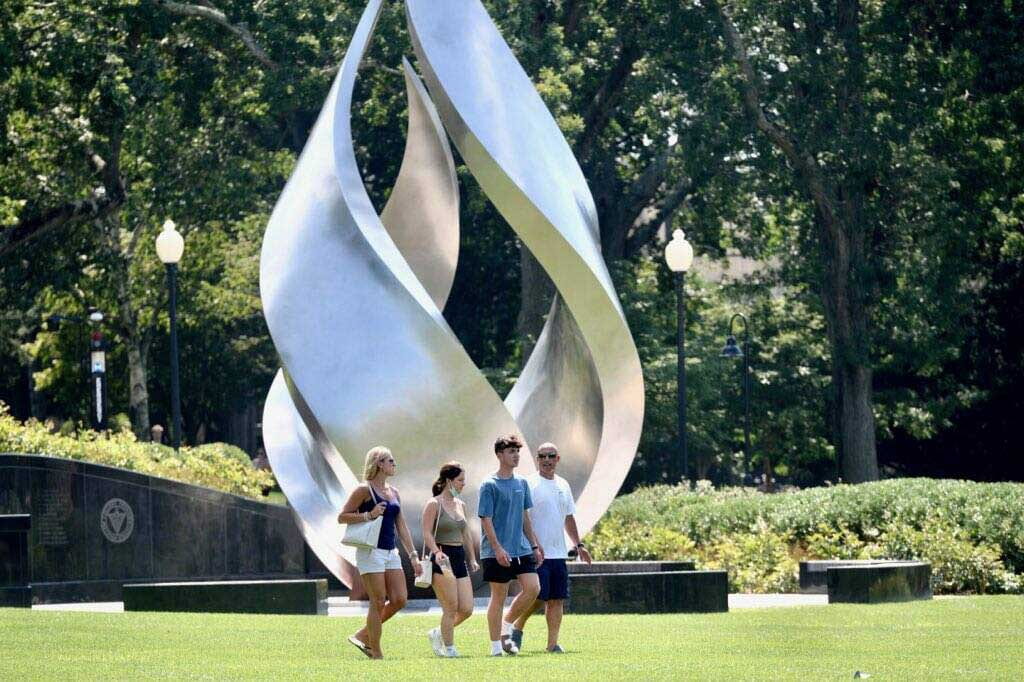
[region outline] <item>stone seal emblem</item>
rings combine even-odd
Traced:
[[[134,514],[130,505],[121,498],[110,498],[103,507],[100,516],[100,524],[102,532],[108,541],[116,544],[125,542],[132,534],[134,527]]]

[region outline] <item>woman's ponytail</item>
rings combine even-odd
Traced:
[[[441,494],[448,482],[456,478],[464,472],[463,467],[458,461],[452,461],[443,465],[440,469],[438,477],[432,485],[432,492],[433,496],[437,496]]]

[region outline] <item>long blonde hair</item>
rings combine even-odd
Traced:
[[[380,470],[380,464],[382,459],[393,456],[389,448],[382,446],[375,446],[368,451],[365,458],[363,477],[364,481],[368,482],[377,476]]]

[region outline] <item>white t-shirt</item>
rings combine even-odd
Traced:
[[[553,479],[547,479],[537,473],[527,479],[530,487],[533,505],[529,512],[532,525],[538,540],[543,550],[545,558],[564,559],[568,557],[566,545],[564,525],[565,517],[576,513],[571,489],[566,480],[556,474]]]

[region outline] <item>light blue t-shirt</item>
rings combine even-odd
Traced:
[[[523,512],[533,506],[529,487],[525,479],[515,475],[506,479],[492,475],[481,484],[479,500],[478,516],[491,518],[498,541],[512,558],[532,554],[532,549],[523,531]],[[481,545],[481,558],[495,558],[495,553],[485,532]]]

